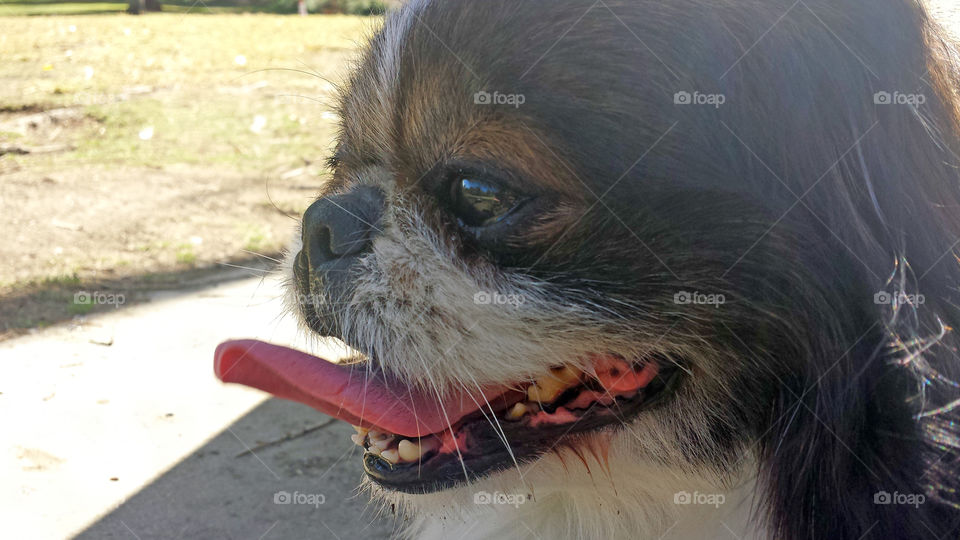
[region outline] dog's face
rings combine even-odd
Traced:
[[[444,402],[484,389],[489,400],[454,427],[452,435],[465,446],[398,465],[392,463],[400,438],[382,450],[362,431],[362,445],[379,453],[366,455],[365,468],[373,480],[391,489],[415,493],[439,490],[536,460],[561,460],[568,449],[602,461],[611,453],[630,464],[724,472],[732,478],[754,427],[748,413],[773,397],[767,389],[781,366],[760,371],[717,340],[716,333],[743,332],[750,313],[736,304],[743,295],[723,281],[762,231],[749,213],[766,211],[728,185],[724,193],[690,173],[703,162],[699,149],[677,141],[675,85],[659,85],[656,66],[628,66],[621,73],[611,59],[642,48],[627,32],[575,55],[568,47],[538,62],[539,50],[524,51],[521,43],[491,59],[482,36],[521,40],[522,25],[508,23],[508,7],[500,20],[488,20],[483,8],[451,1],[444,6],[474,20],[473,34],[438,38],[462,54],[448,53],[430,32],[430,6],[412,5],[389,20],[350,84],[341,104],[342,132],[332,164],[336,175],[329,189],[305,214],[300,245],[294,249],[291,302],[313,334],[342,338],[374,366]],[[420,442],[422,451],[443,444],[450,434],[439,432]],[[571,2],[555,6],[562,18],[582,13],[583,7]],[[560,83],[575,72],[599,74],[595,80]],[[595,13],[587,23],[618,23],[609,13]],[[506,388],[526,395],[526,399],[498,395]],[[412,407],[391,414],[424,416]],[[608,65],[596,70],[597,56]],[[642,124],[620,120],[643,117]]]
[[[874,458],[919,452],[902,441],[916,439],[906,398],[915,383],[889,377],[883,363],[860,378],[888,335],[873,295],[883,287],[889,254],[873,228],[895,222],[924,231],[946,228],[938,213],[902,204],[898,181],[912,168],[933,168],[919,178],[952,175],[932,144],[893,154],[901,130],[912,130],[913,112],[889,108],[877,122],[868,64],[885,62],[885,84],[906,87],[909,68],[929,60],[916,27],[904,33],[899,21],[916,16],[915,6],[891,1],[883,14],[864,8],[835,9],[826,1],[784,20],[789,3],[677,1],[552,2],[548,10],[533,1],[412,1],[386,19],[344,90],[339,109],[341,124],[329,187],[308,210],[289,260],[289,303],[310,333],[342,339],[357,351],[353,362],[338,368],[304,355],[252,346],[218,355],[218,372],[319,408],[357,425],[365,470],[377,493],[429,512],[485,488],[532,493],[542,502],[556,493],[590,500],[617,514],[653,508],[632,522],[666,524],[664,500],[679,489],[726,490],[758,472],[786,485],[809,466],[808,450],[839,462],[847,451],[831,442],[828,434],[873,423],[891,439]],[[805,489],[814,508],[833,500],[815,484],[782,491],[771,481],[766,489],[774,501]],[[870,168],[866,189],[850,185],[855,166]],[[596,491],[601,473],[614,488]],[[864,405],[861,391],[884,397]],[[841,47],[831,37],[835,29],[847,38]],[[866,138],[882,119],[888,128]],[[819,413],[803,420],[801,405]],[[948,116],[937,108],[927,118]]]

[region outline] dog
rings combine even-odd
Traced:
[[[288,303],[311,336],[340,338],[355,354],[338,364],[280,346],[252,341],[226,341],[216,352],[217,375],[305,403],[355,425],[371,497],[404,516],[400,535],[417,538],[728,538],[823,539],[956,538],[960,529],[960,361],[956,357],[960,319],[960,120],[956,55],[922,4],[912,0],[553,0],[411,0],[385,17],[342,90],[331,181],[306,213],[285,267]]]

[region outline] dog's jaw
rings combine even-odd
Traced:
[[[757,519],[753,477],[755,469],[752,459],[746,458],[740,475],[689,473],[675,468],[637,461],[631,454],[630,436],[615,438],[608,465],[595,460],[587,453],[585,460],[571,449],[561,450],[534,463],[441,493],[414,496],[387,491],[368,481],[363,486],[385,509],[393,507],[397,510],[400,537],[425,540],[460,538],[467,540],[489,539],[572,538],[648,539],[727,538],[728,533],[745,540],[762,538],[762,527]],[[722,502],[715,504],[686,504],[678,498],[686,494],[705,500]],[[500,500],[486,503],[479,498],[488,494]]]
[[[704,432],[709,420],[702,415],[710,385],[697,391],[681,390],[672,409],[648,411],[621,428],[589,435],[572,446],[561,444],[532,463],[522,464],[454,488],[431,494],[408,494],[386,489],[367,478],[362,487],[381,508],[392,508],[398,515],[406,538],[522,538],[529,527],[543,537],[568,538],[572,529],[582,538],[656,538],[679,528],[715,527],[718,519],[739,530],[745,530],[744,507],[753,507],[743,488],[757,472],[753,461],[744,455],[721,468],[692,464],[684,455],[703,451],[684,446],[677,431]],[[537,370],[546,370],[560,359],[572,362],[588,351],[589,335],[572,343],[557,342],[547,349],[553,354],[538,361],[533,351],[526,360],[521,356],[532,343],[519,341],[504,350],[504,365],[483,361],[492,357],[487,342],[501,343],[512,336],[510,328],[490,331],[510,322],[501,312],[491,311],[487,319],[473,300],[477,278],[453,260],[442,239],[407,211],[403,213],[403,226],[395,228],[388,218],[373,254],[366,262],[365,284],[357,289],[356,303],[390,294],[398,285],[396,272],[413,272],[406,280],[445,284],[445,291],[461,290],[461,301],[447,300],[447,324],[451,308],[468,306],[466,319],[487,320],[487,328],[468,339],[451,331],[451,344],[425,342],[448,350],[444,363],[428,365],[404,360],[424,354],[417,340],[388,341],[392,333],[378,330],[385,320],[382,314],[361,316],[362,311],[352,311],[353,326],[378,329],[362,335],[379,361],[406,377],[444,386],[464,378],[507,383]],[[284,300],[305,332],[316,338],[301,314],[301,295],[289,279]],[[720,506],[676,504],[677,493],[717,495],[724,499]],[[292,240],[280,270],[291,277],[294,258],[302,246],[299,230]],[[475,498],[482,493],[500,494],[512,501],[523,498],[523,504],[479,504]],[[710,362],[693,351],[687,352],[697,365]],[[401,323],[409,318],[396,314],[390,319]],[[437,301],[424,292],[422,302]],[[474,358],[475,364],[458,362],[463,358]]]

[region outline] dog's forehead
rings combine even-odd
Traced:
[[[342,126],[336,162],[351,167],[377,165],[390,170],[389,179],[401,186],[416,184],[436,166],[452,162],[482,163],[506,171],[539,188],[577,199],[590,191],[590,178],[580,172],[570,155],[582,149],[580,143],[558,135],[553,123],[566,121],[553,104],[560,99],[555,82],[558,58],[549,68],[536,57],[543,52],[518,46],[514,41],[523,25],[505,24],[508,13],[491,14],[490,10],[464,2],[420,2],[413,2],[389,15],[382,29],[375,35],[339,103]],[[561,33],[562,18],[547,27]],[[567,10],[567,18],[580,11]]]

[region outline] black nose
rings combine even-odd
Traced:
[[[368,250],[377,229],[383,205],[383,193],[373,186],[359,186],[346,193],[317,200],[308,208],[303,217],[302,238],[303,243],[302,252],[312,269],[323,269],[325,265],[343,258],[354,257]]]

